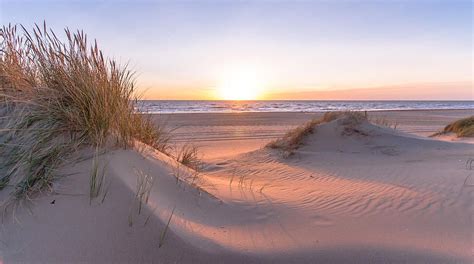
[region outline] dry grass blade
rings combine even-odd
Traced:
[[[161,234],[159,244],[159,248],[161,248],[164,244],[164,240],[166,236],[170,224],[176,207],[174,207],[169,218],[165,227],[165,228]]]
[[[101,169],[100,165],[100,161],[99,159],[100,153],[98,146],[95,151],[94,156],[92,160],[92,166],[90,175],[89,188],[89,203],[92,204],[92,200],[98,197],[103,192],[103,196],[101,202],[103,202],[104,201],[107,194],[107,189],[104,190],[105,179],[106,165],[104,164]]]
[[[137,183],[136,200],[138,203],[138,214],[141,214],[142,206],[143,204],[147,204],[148,202],[149,196],[154,183],[154,179],[151,175],[147,174],[140,170],[136,170],[137,174]]]

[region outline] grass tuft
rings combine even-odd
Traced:
[[[281,138],[271,142],[266,146],[273,149],[278,149],[282,150],[286,152],[288,156],[292,154],[295,150],[301,146],[304,138],[308,135],[314,133],[315,126],[323,122],[322,120],[316,119],[312,119],[306,123],[293,129],[289,131]]]
[[[130,227],[133,226],[134,220],[134,216],[137,216],[141,214],[142,210],[144,204],[148,204],[150,193],[154,183],[154,177],[146,173],[139,169],[134,169],[137,177],[137,183],[136,192],[131,204],[128,217],[128,223]]]
[[[474,137],[474,116],[469,116],[471,117],[464,118],[453,122],[449,124],[440,132],[436,133],[431,136],[435,136],[450,133],[455,133],[457,137]]]
[[[329,112],[325,113],[321,119],[313,119],[304,124],[293,129],[289,131],[281,138],[271,142],[266,145],[266,147],[283,151],[285,157],[288,157],[294,154],[295,151],[302,145],[304,140],[308,135],[313,134],[315,130],[317,125],[333,121],[337,119],[342,119],[344,126],[355,125],[367,119],[366,115],[358,112],[346,111],[344,112]]]
[[[198,147],[192,144],[187,143],[177,150],[176,159],[178,162],[184,165],[197,171],[199,171],[202,163],[199,157],[199,151]]]
[[[141,212],[143,204],[147,204],[150,194],[152,188],[154,183],[154,177],[150,175],[145,173],[141,170],[137,170],[137,187],[136,196],[135,198],[138,203],[138,214],[141,214]]]
[[[378,117],[376,118],[372,118],[371,117],[370,122],[376,125],[381,126],[387,127],[396,130],[398,126],[398,123],[394,121],[391,121],[383,117]]]
[[[72,159],[74,153],[84,146],[92,146],[100,148],[112,145],[126,148],[132,146],[136,139],[163,151],[167,149],[168,140],[163,131],[153,125],[150,119],[135,112],[135,106],[138,99],[135,90],[134,74],[124,66],[119,65],[112,59],[105,58],[96,41],[89,42],[86,34],[82,31],[73,32],[65,28],[63,38],[57,37],[56,33],[44,24],[29,30],[22,26],[11,25],[3,26],[0,30],[0,108],[5,114],[5,118],[1,120],[0,151],[1,161],[0,188],[9,185],[14,187],[10,199],[24,199],[41,190],[50,187],[53,179],[57,176],[60,165]],[[100,181],[91,184],[95,185],[92,196],[100,185]]]
[[[98,197],[102,193],[103,196],[101,202],[104,201],[107,194],[107,189],[104,189],[105,179],[106,165],[103,165],[101,169],[100,164],[100,158],[99,160],[100,151],[98,146],[95,151],[94,156],[92,160],[92,166],[90,175],[89,186],[89,204],[92,204],[92,200]]]
[[[321,122],[330,122],[334,120],[342,118],[345,119],[342,121],[344,121],[343,125],[355,125],[360,123],[363,121],[367,120],[367,115],[366,113],[364,114],[360,112],[350,111],[334,111],[332,112],[326,112],[323,117],[322,116]]]

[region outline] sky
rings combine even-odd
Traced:
[[[90,39],[96,39],[105,54],[130,67],[137,75],[137,86],[147,99],[390,99],[426,100],[439,99],[473,100],[473,7],[471,1],[306,1],[272,0],[260,1],[200,0],[188,1],[20,1],[0,0],[0,22],[4,25],[10,23],[20,23],[29,27],[44,20],[57,32],[64,28],[83,29]]]

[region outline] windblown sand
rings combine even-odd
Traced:
[[[347,125],[342,119],[319,125],[292,157],[284,158],[279,151],[262,148],[265,143],[283,134],[287,130],[319,114],[288,113],[218,114],[160,116],[158,122],[168,118],[168,125],[178,127],[176,145],[191,140],[202,146],[205,163],[204,170],[198,175],[161,154],[143,147],[140,152],[129,150],[114,150],[100,157],[107,164],[106,177],[110,185],[104,202],[96,201],[89,205],[88,186],[91,161],[87,160],[62,169],[70,175],[56,182],[53,194],[40,196],[31,205],[18,208],[13,218],[6,217],[0,233],[0,255],[5,263],[26,262],[58,263],[63,262],[123,263],[127,262],[182,263],[441,263],[473,263],[473,240],[472,203],[474,196],[474,173],[465,162],[474,157],[474,149],[471,143],[445,141],[424,137],[456,119],[471,114],[466,111],[407,111],[376,113],[398,122],[398,130],[379,127],[366,122],[356,126]],[[152,175],[154,181],[149,200],[139,215],[134,209],[138,175]],[[174,213],[164,239],[162,234],[174,208]]]

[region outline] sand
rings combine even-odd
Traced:
[[[172,129],[175,136],[174,144],[179,145],[188,142],[201,146],[202,158],[208,160],[246,152],[258,149],[272,140],[282,136],[290,129],[302,124],[312,118],[320,118],[324,113],[293,113],[206,113],[166,114],[154,115],[157,125],[165,124],[168,128]],[[449,123],[464,117],[474,115],[474,110],[416,110],[414,111],[387,111],[369,112],[368,117],[374,119],[383,118],[397,125],[397,130],[408,133],[427,137],[439,131]],[[453,141],[461,140],[452,136],[444,136],[442,140]],[[471,138],[460,141],[473,142]]]
[[[191,141],[201,145],[205,167],[199,174],[177,164],[166,156],[144,147],[137,150],[112,150],[101,156],[102,164],[107,164],[106,177],[110,185],[103,203],[98,198],[89,206],[88,186],[91,161],[87,160],[61,168],[64,173],[74,173],[58,181],[54,187],[55,193],[37,197],[31,205],[18,208],[14,218],[6,217],[0,232],[0,257],[6,263],[27,262],[50,263],[66,262],[109,263],[348,263],[472,263],[474,253],[472,211],[474,175],[465,162],[474,156],[472,143],[425,137],[453,120],[472,114],[468,111],[406,111],[376,113],[398,122],[398,131],[366,123],[348,127],[342,119],[319,125],[292,157],[286,158],[277,150],[262,148],[265,143],[281,135],[287,130],[319,114],[293,113],[278,114],[272,113],[165,115],[157,117],[157,122],[167,119],[169,127],[177,127],[175,144]],[[138,175],[148,175],[154,178],[148,202],[138,215],[136,197]],[[174,211],[167,231],[166,224]]]

